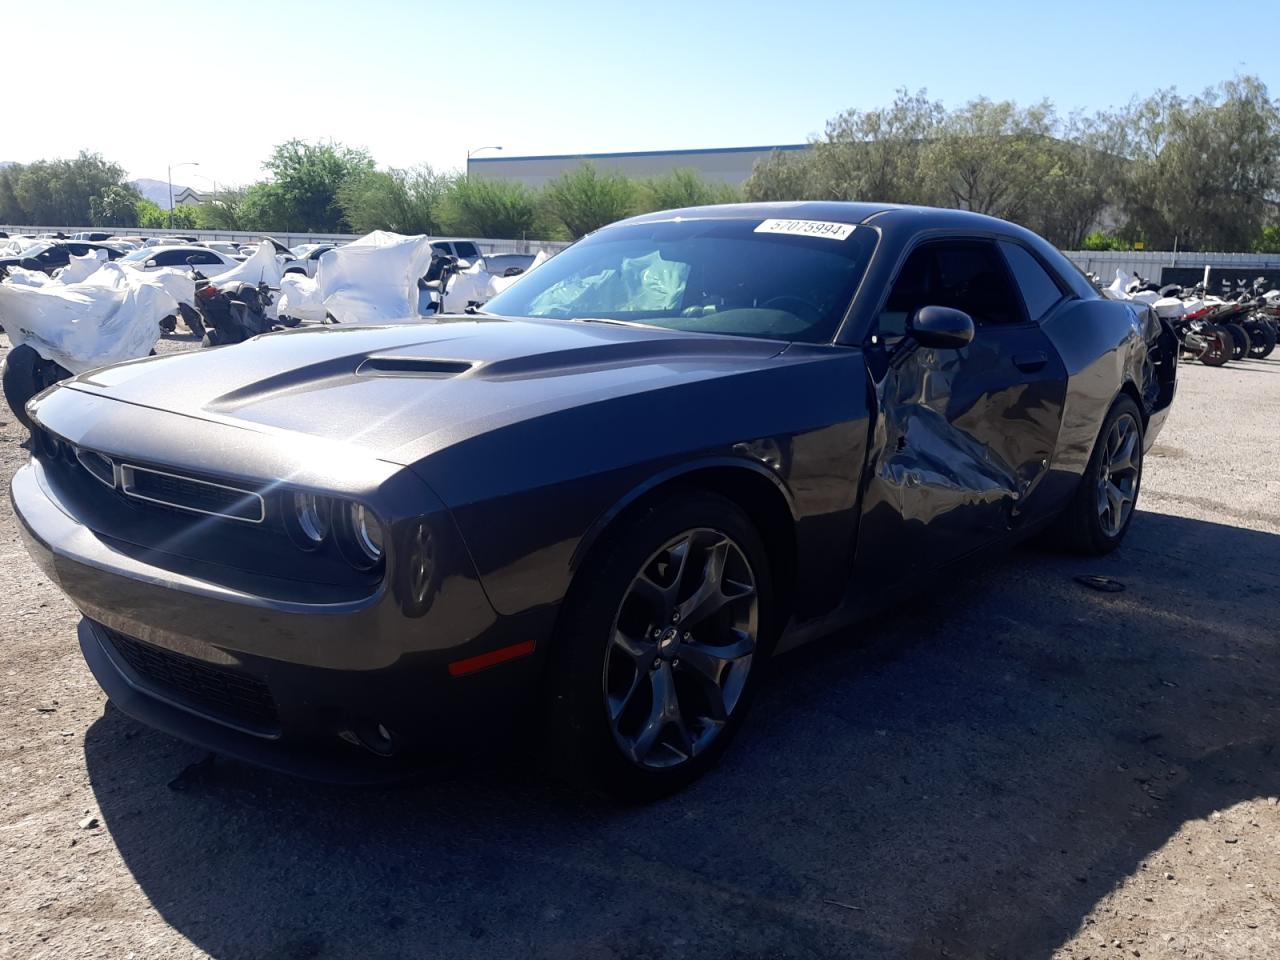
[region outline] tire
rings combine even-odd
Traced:
[[[1232,336],[1232,354],[1231,359],[1236,360],[1249,359],[1250,339],[1243,326],[1236,323],[1223,324]]]
[[[575,780],[590,780],[626,801],[644,801],[670,794],[698,778],[715,764],[739,727],[772,648],[774,634],[772,580],[765,548],[753,524],[734,503],[718,495],[682,488],[624,515],[599,543],[573,585],[559,624],[551,663],[550,702],[552,761]],[[713,597],[717,562],[733,597],[708,616],[700,616],[695,596]]]
[[[207,348],[219,345],[220,341],[216,330],[206,328],[202,338],[201,346]]]
[[[1203,364],[1215,367],[1224,366],[1233,356],[1233,342],[1230,332],[1222,326],[1214,325],[1201,335],[1206,343],[1206,348],[1198,358]]]
[[[205,326],[199,312],[193,308],[185,304],[179,303],[182,319],[191,334],[197,337],[203,337],[205,332]]]
[[[160,325],[162,332],[170,334],[176,332],[177,318],[173,315],[169,315],[161,319]]]
[[[11,349],[5,359],[0,381],[6,401],[17,419],[31,432],[35,427],[26,412],[25,405],[32,398],[53,384],[70,377],[71,373],[52,361],[44,359],[36,350],[24,343]]]
[[[1143,462],[1143,424],[1138,405],[1126,394],[1121,394],[1113,404],[1104,420],[1087,467],[1076,494],[1050,531],[1050,539],[1059,547],[1069,552],[1095,556],[1106,555],[1121,544],[1132,521],[1140,488]],[[1122,463],[1123,451],[1128,445],[1125,435],[1132,437],[1133,444],[1128,457],[1132,483],[1126,484],[1129,474],[1112,473],[1117,463]],[[1120,503],[1106,492],[1111,486],[1127,497],[1127,501]],[[1119,433],[1120,444],[1113,443]],[[1119,511],[1117,516],[1106,511]]]
[[[1267,324],[1259,321],[1255,321],[1244,326],[1250,338],[1249,355],[1251,359],[1264,359],[1271,354],[1276,345],[1276,332]]]

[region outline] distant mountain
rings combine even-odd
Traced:
[[[169,210],[169,182],[146,178],[141,178],[131,182],[145,198],[155,203],[165,210]],[[173,187],[173,194],[175,198],[187,186],[174,182]]]

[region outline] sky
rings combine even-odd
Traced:
[[[174,181],[198,188],[256,181],[273,145],[293,137],[367,147],[381,166],[463,167],[467,150],[500,144],[506,156],[800,143],[821,132],[827,119],[850,107],[868,109],[889,103],[897,88],[922,89],[951,107],[980,96],[1030,103],[1048,96],[1062,112],[1116,106],[1165,86],[1192,94],[1237,74],[1256,73],[1280,96],[1280,58],[1267,41],[1242,41],[1270,2],[1101,2],[862,0],[634,0],[624,3],[584,0],[441,2],[437,0],[221,0],[217,4],[126,0],[10,0],[0,21],[0,86],[32,91],[7,102],[0,128],[0,160],[26,162],[90,150],[122,164],[131,177],[165,178],[167,164],[197,162],[174,171]],[[1188,56],[1187,38],[1203,27],[1213,40]]]

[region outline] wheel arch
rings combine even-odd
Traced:
[[[747,516],[760,535],[769,559],[780,628],[789,617],[796,586],[797,555],[796,512],[792,496],[782,480],[764,466],[751,461],[727,457],[692,463],[658,474],[631,490],[596,520],[580,541],[571,559],[570,594],[593,551],[600,546],[609,530],[636,512],[682,488],[690,488],[720,495],[737,505]]]
[[[1114,407],[1116,401],[1122,396],[1127,395],[1135,402],[1142,420],[1142,425],[1145,432],[1150,415],[1142,396],[1135,383],[1130,379],[1126,379],[1112,402],[1111,407]],[[1111,408],[1109,406],[1108,414]]]

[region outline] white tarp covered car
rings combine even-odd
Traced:
[[[65,284],[63,274],[38,286],[11,280],[0,282],[0,320],[14,347],[24,344],[73,373],[81,373],[104,365],[148,356],[161,336],[161,319],[178,313],[178,301],[192,302],[195,287],[188,272],[170,268],[145,274],[113,263],[103,263],[82,279]],[[73,279],[85,268],[74,263],[65,269]]]
[[[406,236],[384,231],[375,231],[350,243],[324,253],[320,259],[315,280],[292,274],[281,281],[280,313],[304,320],[323,322],[328,315],[340,323],[397,321],[415,317],[418,311],[418,279],[426,273],[431,260],[431,241],[425,236]]]

